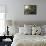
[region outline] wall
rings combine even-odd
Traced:
[[[6,4],[7,6],[7,10],[8,14],[6,15],[6,19],[9,20],[24,21],[46,21],[46,0],[0,0],[0,4]],[[24,15],[24,5],[28,5],[32,4],[35,5],[33,4],[37,5],[37,15],[28,15],[30,16],[26,15],[28,16]]]
[[[16,4],[16,8],[15,6],[16,10],[16,15],[15,13],[16,20],[20,20],[23,21],[21,20],[26,21],[45,21],[46,19],[46,9],[45,11],[46,5],[46,1],[44,0],[23,0],[25,1],[21,0],[22,1],[18,0],[20,1],[17,0],[15,4]],[[31,5],[29,4],[33,4],[37,5],[37,15],[32,15],[34,16],[30,15],[28,16],[24,15],[24,5]]]

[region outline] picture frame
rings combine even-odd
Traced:
[[[37,13],[37,6],[35,5],[24,5],[24,15],[36,15]]]

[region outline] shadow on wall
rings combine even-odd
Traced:
[[[6,26],[24,26],[24,24],[31,25],[35,24],[38,25],[46,25],[46,21],[20,21],[10,20],[6,20]]]

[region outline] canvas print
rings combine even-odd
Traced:
[[[24,15],[32,15],[37,14],[37,6],[35,5],[24,5]]]

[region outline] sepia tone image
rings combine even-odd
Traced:
[[[35,5],[24,5],[24,15],[29,15],[36,14],[37,8],[37,6]]]

